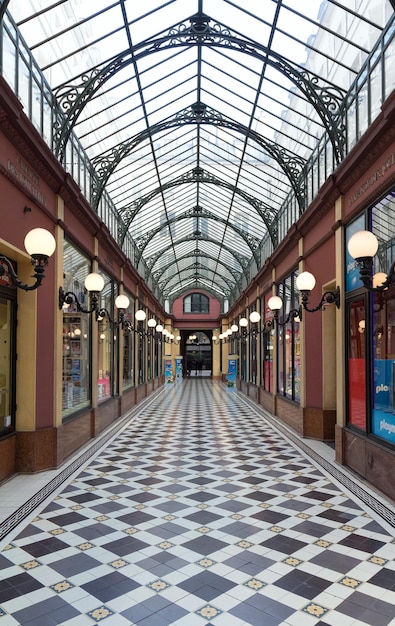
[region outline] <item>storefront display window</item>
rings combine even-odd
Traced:
[[[63,306],[63,323],[62,334],[63,338],[62,359],[62,416],[64,420],[77,411],[90,405],[91,398],[90,389],[90,323],[89,316],[79,313],[75,304]],[[63,270],[63,288],[65,292],[70,291],[76,294],[82,306],[88,307],[88,296],[84,286],[84,281],[90,270],[90,262],[70,242],[64,241]]]
[[[134,385],[134,374],[135,368],[134,364],[135,346],[135,333],[132,331],[128,331],[123,333],[123,351],[122,368],[123,366],[122,375],[122,383],[124,389]],[[130,321],[133,325],[133,297],[128,293],[126,293],[129,299],[129,306],[125,314],[125,321]]]
[[[346,290],[355,290],[347,304],[349,333],[348,342],[348,423],[363,430],[368,435],[372,435],[388,443],[395,444],[395,290],[393,286],[381,291],[367,291],[359,278],[359,269],[356,263],[346,262]],[[346,243],[357,230],[367,229],[374,233],[378,241],[378,248],[371,277],[380,272],[386,274],[395,260],[395,194],[391,192],[366,211],[346,228]]]
[[[366,430],[366,320],[366,312],[365,301],[363,296],[348,303],[348,331],[349,335],[348,344],[348,423],[358,428]]]
[[[395,288],[392,284],[389,288],[372,294],[372,306],[373,310],[371,331],[372,353],[372,410],[371,433],[390,443],[395,444]],[[387,273],[395,260],[395,202],[394,193],[390,193],[373,208],[371,213],[372,225],[372,232],[378,237],[379,247],[376,257],[376,265],[374,271]]]
[[[272,393],[273,391],[273,357],[275,333],[274,326],[266,332],[261,333],[261,353],[263,357],[262,378],[262,385],[265,390]],[[265,311],[265,315],[264,324],[273,323],[273,312],[268,308],[267,302],[271,294],[266,296],[264,300],[263,311]]]
[[[299,323],[293,320],[285,325],[278,327],[278,393],[292,400],[296,401],[300,401],[300,346]],[[299,307],[299,295],[296,286],[296,280],[297,274],[293,273],[278,285],[278,295],[282,298],[283,304],[283,312],[285,319],[291,310]]]
[[[118,370],[116,357],[118,340],[118,328],[112,325],[107,316],[102,317],[104,318],[98,320],[98,362],[97,385],[97,395],[99,403],[111,397],[117,393],[117,374]],[[113,280],[107,275],[101,272],[105,282],[104,287],[100,295],[99,308],[105,309],[109,314],[112,319],[114,319],[115,284]]]

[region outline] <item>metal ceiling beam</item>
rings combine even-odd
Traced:
[[[123,220],[124,224],[119,233],[119,245],[122,247],[125,237],[133,220],[141,209],[157,195],[162,193],[167,189],[177,186],[193,182],[212,184],[229,189],[234,193],[242,198],[253,207],[261,218],[265,225],[274,245],[277,245],[277,232],[276,228],[272,228],[276,215],[272,208],[243,190],[207,172],[203,168],[197,167],[153,190],[127,206],[120,214]],[[254,257],[256,262],[260,262],[255,250]]]
[[[128,155],[140,144],[155,135],[168,129],[190,124],[210,125],[230,129],[257,143],[276,161],[287,177],[296,195],[301,214],[306,207],[304,170],[306,165],[306,161],[294,153],[263,137],[258,133],[224,115],[201,102],[197,102],[167,119],[150,127],[91,160],[93,165],[91,203],[94,209],[97,210],[101,196],[110,177],[121,162]]]
[[[0,22],[1,22],[7,9],[8,3],[9,5],[10,0],[2,0],[0,4]]]
[[[83,109],[101,87],[117,73],[147,56],[168,48],[197,46],[218,47],[226,47],[227,51],[233,50],[253,57],[269,65],[291,81],[302,93],[317,113],[332,143],[336,163],[339,164],[343,158],[346,139],[343,112],[345,93],[340,87],[324,81],[320,77],[300,66],[290,63],[281,56],[265,46],[251,40],[245,39],[232,32],[225,26],[207,16],[203,28],[200,15],[198,15],[173,27],[166,35],[142,42],[118,55],[105,64],[86,71],[80,77],[80,82],[62,85],[54,92],[59,104],[55,125],[58,129],[54,139],[54,151],[62,163],[70,135]]]
[[[209,272],[216,278],[211,281],[218,285],[223,281],[229,290],[234,287],[234,283],[219,273],[219,272],[207,267],[206,267],[199,263],[193,263],[188,267],[180,269],[177,273],[169,277],[162,281],[160,288],[164,294],[166,290],[164,288],[172,281],[179,278],[183,274],[189,272],[188,278],[192,278],[197,280],[197,278],[206,278],[200,274],[201,269],[202,270]],[[228,293],[226,290],[224,293]]]
[[[155,236],[160,233],[163,229],[168,227],[175,223],[185,219],[202,218],[210,219],[229,227],[241,237],[250,249],[253,255],[255,251],[258,247],[261,240],[247,233],[240,228],[234,225],[224,218],[222,218],[208,210],[198,207],[194,207],[193,209],[189,209],[177,216],[167,220],[155,228],[145,232],[144,235],[133,239],[139,251],[139,253],[136,258],[136,264],[138,265],[146,247]]]
[[[200,235],[198,239],[195,233],[186,237],[179,239],[175,245],[190,241],[206,241],[215,245],[225,250],[235,258],[238,263],[243,269],[246,273],[249,263],[249,258],[241,255],[228,246],[221,244],[215,239],[202,235]],[[170,243],[154,255],[151,257],[146,259],[146,265],[147,265],[145,277],[146,283],[150,276],[154,271],[154,267],[157,262],[166,251],[173,248],[173,243]],[[194,256],[194,252],[192,250],[189,256]]]
[[[219,264],[225,268],[227,272],[229,272],[238,286],[241,282],[243,275],[243,268],[239,271],[229,267],[226,263],[213,256],[198,249],[195,250],[179,257],[177,259],[179,263],[184,260],[190,258],[193,256],[206,259],[211,260]],[[174,265],[174,261],[168,262],[168,264],[152,274],[153,277],[156,282],[159,282],[162,275]]]

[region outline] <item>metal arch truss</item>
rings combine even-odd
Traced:
[[[170,243],[154,255],[146,260],[147,267],[145,277],[146,283],[153,272],[154,267],[159,259],[166,251],[171,249],[175,246],[185,242],[192,241],[196,242],[197,238],[196,234],[192,234],[179,240],[175,243]],[[198,239],[200,241],[206,241],[220,247],[230,253],[236,260],[242,269],[245,276],[248,280],[248,272],[249,258],[239,254],[229,247],[222,243],[221,245],[214,239],[207,236],[200,235]],[[188,256],[196,256],[196,251],[192,251]],[[177,261],[173,261],[174,264]]]
[[[142,42],[130,50],[128,49],[103,66],[97,66],[79,76],[79,82],[75,84],[64,84],[56,90],[55,95],[59,104],[58,118],[55,124],[54,149],[56,155],[62,163],[68,140],[79,116],[87,103],[103,84],[124,68],[150,54],[169,48],[195,46],[225,47],[254,57],[276,69],[298,87],[316,111],[332,143],[334,156],[338,165],[344,156],[346,137],[343,111],[346,92],[335,85],[325,82],[318,76],[295,64],[290,63],[264,45],[244,39],[219,22],[214,22],[209,16],[199,13],[189,18],[189,22],[179,23],[164,36]]]
[[[101,196],[111,175],[122,160],[128,155],[141,143],[154,135],[170,128],[174,128],[193,123],[200,124],[212,125],[233,130],[258,143],[279,165],[290,182],[298,202],[301,214],[306,207],[304,170],[307,162],[297,155],[266,139],[256,132],[209,107],[201,102],[197,102],[192,105],[180,111],[173,116],[143,131],[92,160],[94,171],[92,178],[91,203],[93,208],[97,210]]]
[[[224,295],[228,295],[234,287],[234,283],[230,279],[226,278],[217,271],[209,268],[198,262],[194,262],[189,266],[180,270],[175,274],[165,280],[161,283],[160,288],[165,298],[169,295],[170,286],[168,286],[166,290],[165,288],[172,280],[180,280],[182,274],[189,272],[188,279],[192,279],[198,283],[205,277],[199,273],[202,270],[210,272],[213,276],[212,282],[214,282],[214,278],[216,278],[215,282],[222,290]],[[228,290],[224,290],[224,286],[220,287],[220,280],[226,285]]]
[[[220,260],[212,255],[205,253],[197,248],[193,251],[181,256],[177,258],[177,262],[181,262],[182,260],[191,258],[192,257],[199,257],[197,258],[212,260],[216,263],[222,266],[227,270],[234,280],[235,286],[241,288],[242,282],[243,272],[241,272],[229,267],[226,263]],[[175,264],[175,259],[163,267],[152,274],[154,281],[159,285],[161,276],[169,269]],[[205,267],[206,270],[210,268]]]
[[[235,231],[245,242],[253,254],[257,250],[261,240],[247,233],[240,228],[232,224],[227,220],[222,218],[208,210],[197,206],[192,209],[187,210],[181,214],[168,220],[157,227],[145,233],[144,235],[134,239],[134,241],[140,253],[136,257],[137,266],[138,265],[143,255],[144,250],[151,240],[164,229],[179,221],[191,218],[207,218],[223,224]]]
[[[198,183],[205,183],[217,185],[229,189],[235,194],[240,196],[255,209],[265,224],[274,245],[278,244],[277,243],[276,229],[274,227],[274,223],[276,215],[272,208],[241,189],[207,172],[202,167],[197,167],[156,188],[144,196],[133,202],[120,213],[123,223],[120,227],[119,238],[119,243],[122,248],[124,240],[133,220],[141,209],[145,205],[157,195],[168,189],[176,186],[193,182]],[[258,262],[259,260],[254,250],[254,259]]]

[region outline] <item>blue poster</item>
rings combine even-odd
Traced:
[[[374,364],[373,392],[372,429],[372,433],[381,438],[391,442],[395,444],[395,394],[394,390],[395,378],[395,362],[392,360],[385,360],[375,359]]]
[[[230,355],[228,359],[228,370],[226,378],[228,387],[236,387],[236,382],[237,364],[236,359],[235,357]]]
[[[165,359],[165,382],[171,384],[169,383],[174,383],[174,378],[173,374],[172,361],[171,359]]]
[[[182,379],[183,375],[182,357],[181,356],[177,356],[179,357],[176,357],[176,379]]]

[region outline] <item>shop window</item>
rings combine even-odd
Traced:
[[[112,326],[107,316],[98,320],[98,348],[97,395],[99,403],[111,397],[117,393],[118,364],[116,356],[117,352],[118,336],[118,328]],[[107,275],[101,272],[105,282],[100,297],[99,308],[102,308],[109,312],[111,318],[114,318],[115,285],[113,280]]]
[[[299,324],[293,321],[291,321],[283,326],[278,326],[277,338],[278,370],[278,385],[277,392],[285,397],[298,402],[300,399],[300,345]],[[278,294],[282,299],[284,316],[286,317],[291,309],[299,308],[299,296],[296,286],[296,280],[297,274],[293,273],[284,280],[278,287]]]
[[[372,424],[371,429],[373,434],[395,444],[395,289],[391,288],[384,293],[374,294],[372,339],[373,367],[372,402]]]
[[[62,416],[64,420],[74,413],[90,405],[91,401],[90,386],[91,371],[90,356],[90,316],[79,313],[75,304],[63,307],[62,391]],[[63,281],[63,288],[65,292],[70,291],[76,294],[82,306],[88,306],[88,296],[84,286],[84,281],[90,270],[90,261],[85,257],[69,242],[65,241],[63,265],[64,270]]]
[[[273,327],[269,332],[264,332],[260,334],[261,339],[262,369],[262,386],[267,391],[273,393],[273,361],[274,341],[276,333]],[[271,294],[264,298],[263,303],[263,311],[265,311],[265,316],[264,323],[273,322],[273,314],[268,307],[267,302]]]
[[[124,389],[134,385],[134,372],[135,336],[135,332],[125,332],[123,335],[123,344],[122,375],[122,385]],[[130,294],[126,293],[129,298],[129,307],[125,313],[125,321],[130,321],[133,325],[133,299]]]
[[[347,362],[348,370],[348,422],[349,424],[362,430],[366,430],[366,322],[366,310],[364,297],[360,297],[347,303],[348,323],[348,358]]]

